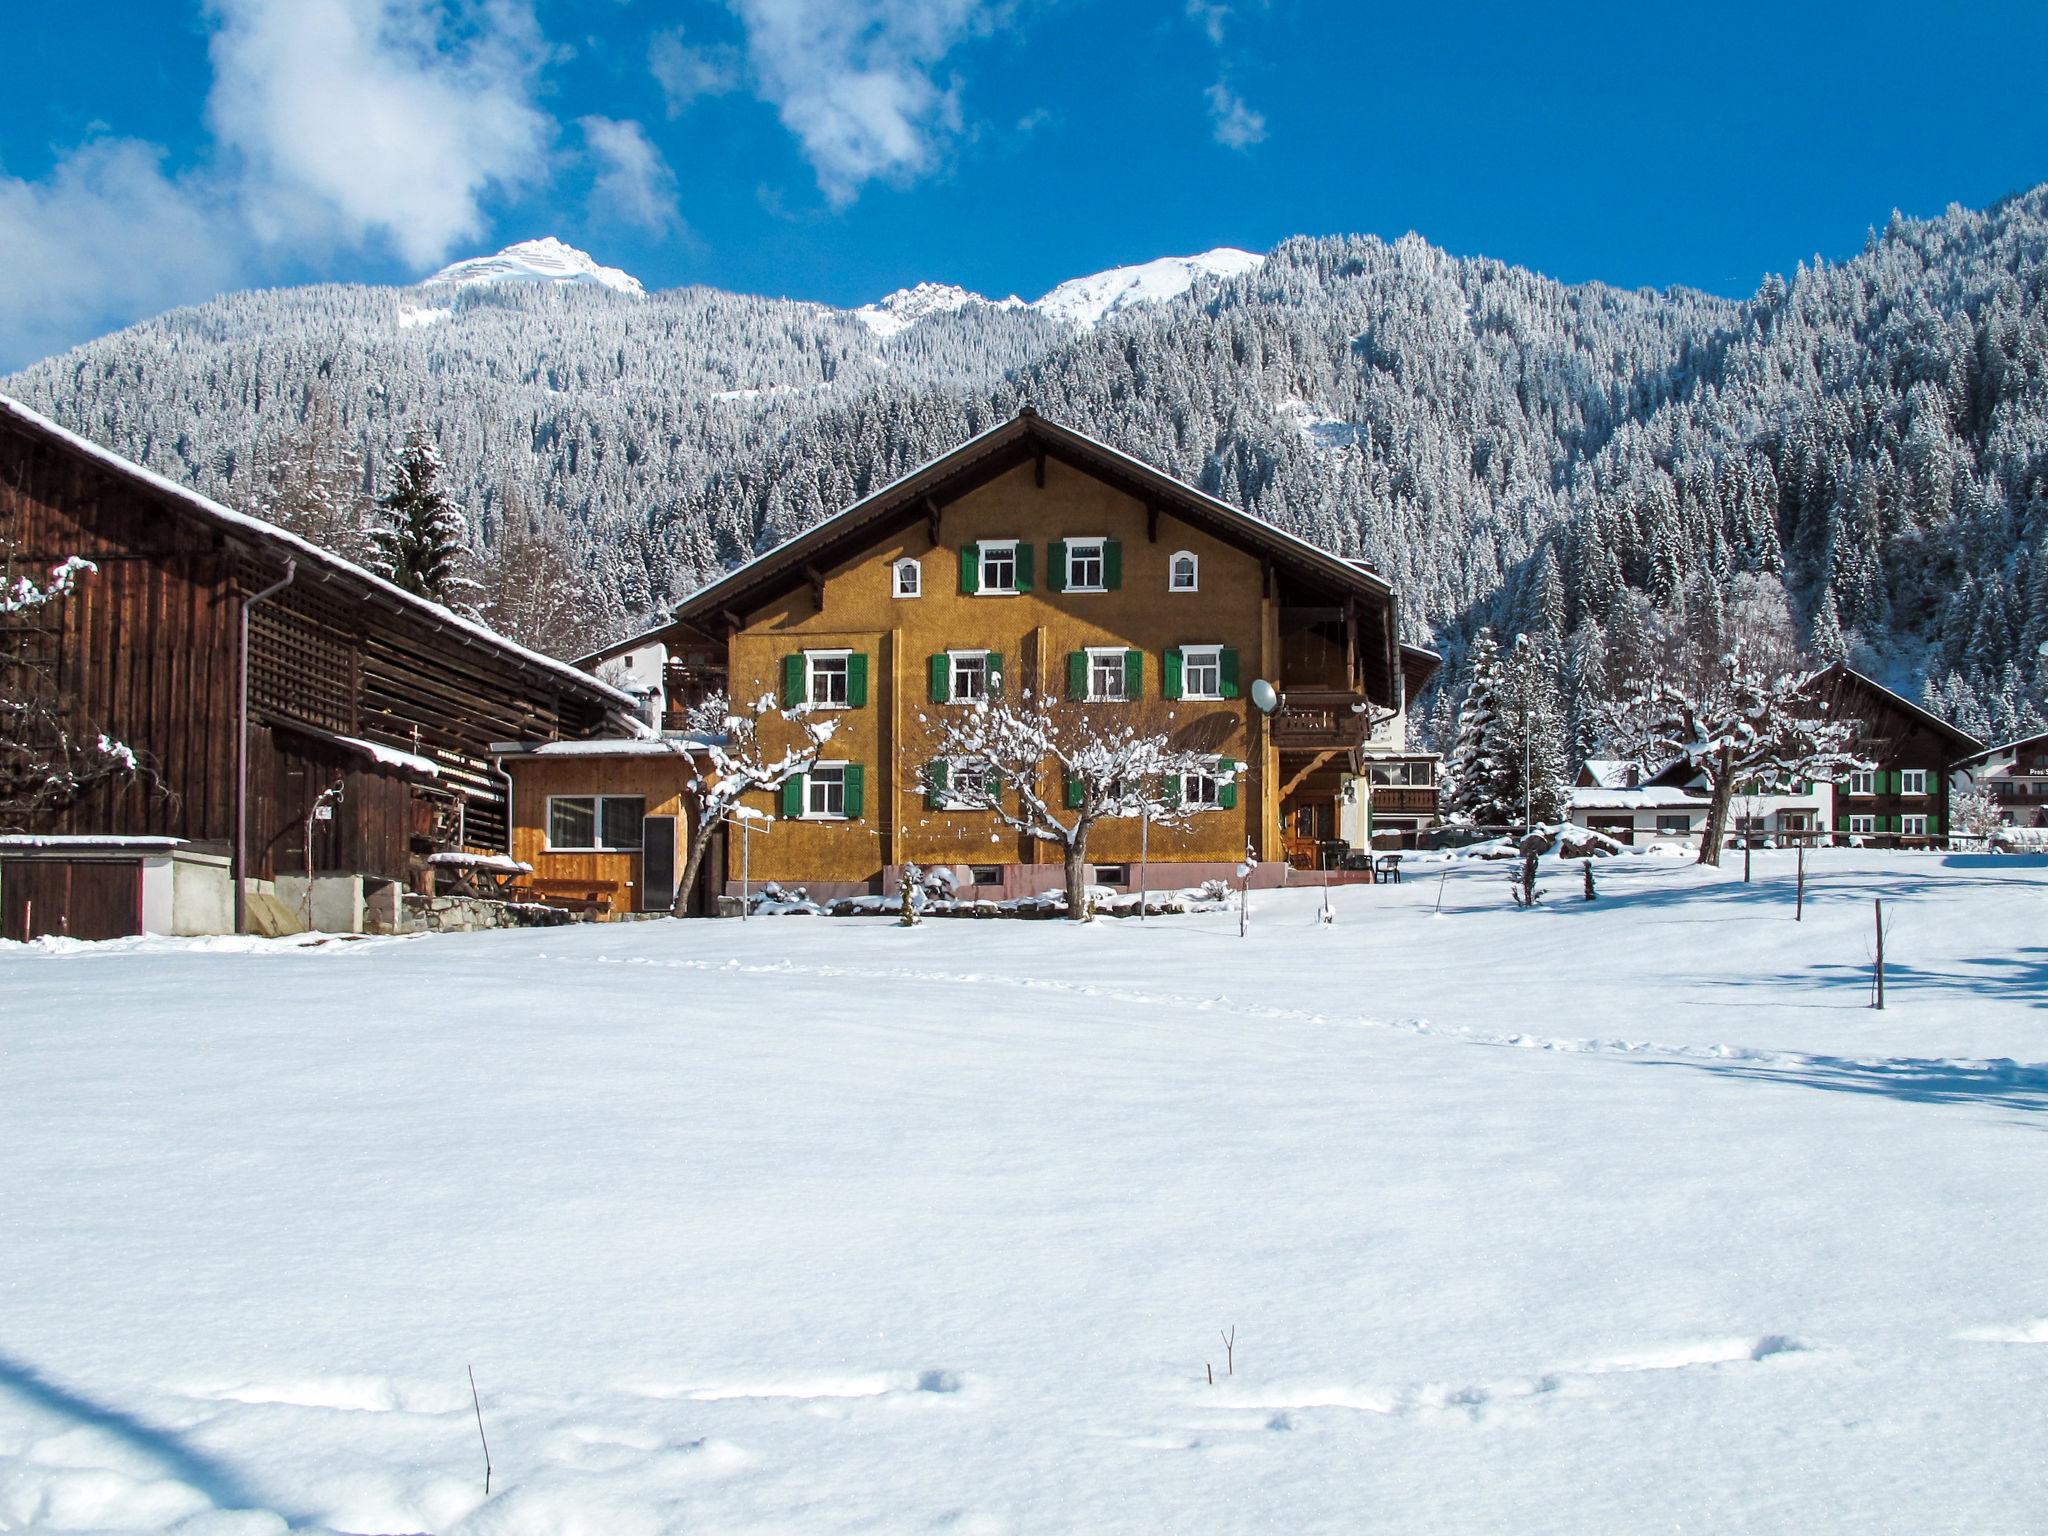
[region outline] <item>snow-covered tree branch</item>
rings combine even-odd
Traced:
[[[706,699],[692,710],[693,733],[667,739],[677,752],[687,757],[692,767],[683,787],[692,809],[688,854],[679,889],[683,900],[694,886],[706,849],[708,830],[723,820],[745,816],[750,809],[740,802],[749,793],[774,790],[810,770],[837,729],[837,717],[814,717],[810,704],[782,707],[771,694],[735,708],[723,694]],[[790,729],[770,732],[787,742],[779,749],[764,742],[762,726],[777,721]]]
[[[1001,678],[992,678],[990,696],[936,708],[922,716],[923,783],[932,809],[990,812],[1003,827],[1062,849],[1068,916],[1086,917],[1087,846],[1092,830],[1105,818],[1145,816],[1156,826],[1182,827],[1204,813],[1235,806],[1242,765],[1215,752],[1204,736],[1227,736],[1203,719],[1179,720],[1171,707],[1134,701],[1087,702],[1001,688]],[[1235,724],[1229,717],[1216,716],[1217,725]]]

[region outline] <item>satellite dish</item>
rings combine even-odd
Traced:
[[[1264,714],[1271,715],[1279,708],[1279,697],[1272,685],[1264,679],[1257,679],[1250,685],[1250,697],[1254,705]]]

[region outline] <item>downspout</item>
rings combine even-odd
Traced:
[[[238,703],[235,748],[233,875],[232,885],[234,930],[238,935],[247,933],[246,894],[247,849],[246,838],[249,708],[249,638],[251,609],[292,585],[296,574],[296,557],[288,557],[284,575],[276,583],[242,600],[239,613],[238,642]]]
[[[514,814],[514,782],[510,774],[502,767],[503,757],[494,755],[491,760],[492,772],[503,780],[505,788],[505,854],[513,858],[516,839],[516,824]]]

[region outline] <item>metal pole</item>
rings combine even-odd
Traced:
[[[1145,921],[1148,890],[1149,826],[1149,801],[1141,808],[1141,850],[1139,888],[1140,903],[1138,916],[1141,922]]]
[[[742,921],[748,920],[750,904],[750,868],[751,824],[749,820],[744,818],[740,822],[743,848],[742,863]]]
[[[1530,780],[1531,750],[1527,688],[1527,679],[1524,678],[1521,714],[1524,739],[1524,817],[1523,830],[1525,835],[1532,831],[1532,788]]]
[[[1879,1012],[1884,1010],[1884,933],[1881,898],[1875,898],[1874,902],[1876,942],[1875,1008]]]
[[[234,930],[238,935],[246,933],[247,830],[246,825],[248,782],[247,748],[249,725],[249,610],[289,586],[296,577],[296,557],[288,558],[284,575],[276,583],[243,600],[239,612],[238,655],[238,704],[235,746],[235,790],[232,893]]]
[[[1797,878],[1795,902],[1795,922],[1803,921],[1804,861],[1805,847],[1803,841],[1797,848]]]

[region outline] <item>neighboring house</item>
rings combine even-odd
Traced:
[[[1860,722],[1852,749],[1871,760],[1872,768],[1851,773],[1833,786],[1833,830],[1839,840],[1852,837],[1888,846],[1927,846],[1944,841],[1948,833],[1951,768],[1985,752],[1984,744],[1918,705],[1839,662],[1809,678],[1809,690],[1827,706],[1830,717]]]
[[[1387,581],[1028,409],[690,596],[662,626],[585,659],[637,688],[655,683],[671,729],[686,729],[686,705],[711,691],[808,703],[840,715],[829,758],[776,794],[750,797],[765,830],[750,837],[749,873],[825,897],[879,891],[902,862],[950,867],[968,894],[995,897],[1057,889],[1063,872],[1059,847],[1011,832],[988,813],[954,808],[926,782],[927,714],[960,706],[991,686],[1048,691],[1203,733],[1218,766],[1206,812],[1184,827],[1150,829],[1154,883],[1232,875],[1250,846],[1260,880],[1278,881],[1291,848],[1336,836],[1340,810],[1376,719],[1401,716],[1408,674],[1434,658],[1403,657],[1395,593]],[[517,781],[521,846],[545,876],[563,854],[552,835],[550,803],[604,792],[597,762],[558,755],[553,762],[507,759]],[[1139,821],[1119,818],[1097,825],[1088,846],[1097,881],[1132,885],[1142,844]],[[683,771],[640,759],[637,793],[655,805]],[[1284,701],[1270,720],[1249,702],[1255,679],[1272,683]],[[742,853],[732,832],[723,851],[725,887],[736,891]],[[1057,804],[1062,791],[1049,772],[1042,791]]]
[[[142,772],[36,824],[0,828],[0,926],[9,939],[52,933],[101,938],[142,931],[219,932],[234,926],[237,866],[255,891],[302,893],[310,852],[318,926],[351,929],[394,919],[402,890],[424,886],[434,853],[501,853],[508,845],[507,783],[492,764],[494,739],[592,736],[623,730],[634,701],[572,666],[529,651],[268,524],[228,509],[97,447],[14,402],[0,398],[0,522],[14,576],[44,577],[57,561],[79,555],[97,566],[72,597],[0,629],[0,643],[38,648],[57,704],[78,730],[104,732],[135,751]],[[237,754],[238,720],[247,717],[246,754]],[[240,631],[247,611],[246,667]]]
[[[1341,817],[1342,838],[1353,849],[1410,847],[1418,832],[1437,823],[1441,755],[1408,749],[1406,709],[1389,716],[1376,716],[1378,723],[1359,753],[1359,771],[1346,788]],[[1403,644],[1401,652],[1405,699],[1418,697],[1441,666],[1441,657],[1431,649]]]
[[[1952,794],[1973,787],[1984,789],[2008,825],[2029,828],[2048,827],[2048,733],[2001,744],[1960,761],[1950,775]]]
[[[1678,844],[1698,838],[1705,824],[1709,803],[1682,762],[1648,773],[1636,764],[1610,760],[1589,760],[1581,769],[1571,793],[1570,821],[1629,845]]]

